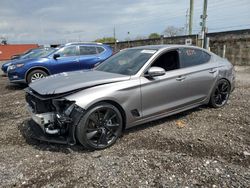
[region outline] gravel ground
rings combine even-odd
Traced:
[[[24,93],[21,87],[7,84],[6,77],[0,77],[0,101],[1,105],[0,112],[0,183],[1,187],[249,187],[250,183],[250,96],[250,67],[239,68],[237,70],[237,86],[230,98],[228,105],[220,109],[214,109],[204,106],[180,114],[142,125],[126,131],[114,146],[105,150],[92,152],[85,151],[80,145],[71,147],[62,145],[44,143],[31,139],[27,133],[27,123],[29,117],[25,109]]]

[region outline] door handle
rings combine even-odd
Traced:
[[[187,78],[184,76],[180,76],[176,78],[177,81],[181,81]]]
[[[211,69],[210,68],[209,73],[214,73],[218,70],[214,69]]]
[[[78,63],[79,61],[79,59],[75,59],[74,61]]]

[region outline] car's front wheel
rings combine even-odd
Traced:
[[[210,97],[210,106],[215,107],[213,108],[218,108],[223,106],[227,103],[230,93],[231,89],[230,84],[227,80],[223,79],[222,79],[218,81],[215,86]]]
[[[27,82],[29,85],[32,81],[33,82],[37,80],[45,77],[49,75],[44,71],[39,69],[35,70],[34,70],[29,73],[27,77]]]
[[[99,103],[90,108],[82,118],[79,123],[76,134],[79,141],[82,145],[88,149],[103,149],[108,147],[115,143],[117,139],[118,139],[122,132],[123,121],[122,116],[118,108],[111,104],[107,103]]]

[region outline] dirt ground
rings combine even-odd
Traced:
[[[0,78],[0,165],[0,187],[249,187],[250,183],[250,79],[250,67],[237,67],[237,87],[230,97],[228,105],[220,109],[214,109],[204,106],[173,116],[139,126],[126,131],[114,146],[105,150],[92,152],[85,151],[80,145],[71,147],[63,145],[44,143],[31,139],[27,133],[27,123],[29,117],[25,109],[24,92],[22,87],[8,85],[6,76]]]

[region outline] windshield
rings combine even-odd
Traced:
[[[45,57],[49,55],[56,50],[52,48],[44,48],[42,49],[37,49],[33,50],[26,54],[20,57],[20,59],[27,59],[34,58]]]
[[[141,68],[149,59],[156,51],[157,50],[153,50],[133,49],[127,49],[122,51],[111,57],[98,66],[95,70],[107,72],[120,74],[127,75],[133,75],[137,73]]]

